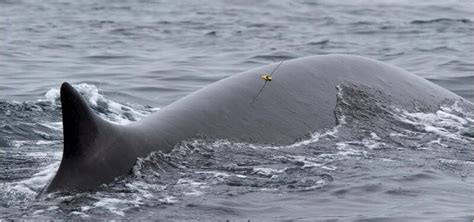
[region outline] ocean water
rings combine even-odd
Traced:
[[[130,174],[93,192],[38,195],[55,173],[62,154],[62,128],[58,86],[67,80],[83,95],[96,112],[104,118],[120,124],[128,124],[139,120],[180,98],[213,82],[260,65],[315,54],[345,53],[366,56],[398,66],[436,83],[474,102],[474,2],[461,0],[433,1],[382,0],[324,1],[142,1],[0,0],[0,218],[27,219],[126,219],[266,221],[282,220],[375,221],[472,221],[474,217],[474,113],[460,104],[445,105],[436,113],[410,112],[384,104],[383,99],[370,100],[381,95],[367,95],[350,86],[340,85],[336,115],[340,123],[334,128],[323,132],[315,132],[311,138],[289,146],[263,146],[225,141],[185,141],[168,154],[153,153],[137,162]]]

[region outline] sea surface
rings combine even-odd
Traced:
[[[0,0],[0,218],[21,219],[104,219],[256,221],[473,221],[474,214],[474,112],[457,103],[443,106],[436,113],[411,112],[386,104],[383,99],[347,85],[340,85],[336,113],[339,124],[332,129],[314,133],[311,138],[288,146],[266,146],[251,144],[201,140],[185,141],[168,154],[157,152],[138,160],[130,174],[92,192],[38,195],[56,172],[62,155],[62,128],[59,95],[59,87],[62,82],[68,81],[84,96],[95,112],[107,120],[122,124],[133,123],[186,95],[221,79],[261,65],[311,55],[338,53],[362,55],[396,65],[449,89],[470,101],[474,101],[474,0],[409,1],[405,0],[331,0],[311,1],[297,0],[263,1],[233,0],[212,1],[84,0]]]

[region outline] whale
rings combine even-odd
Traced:
[[[445,101],[467,101],[459,96],[419,76],[392,65],[372,59],[353,55],[332,54],[304,57],[270,64],[252,69],[220,80],[194,92],[160,109],[149,116],[129,125],[119,125],[102,119],[90,108],[80,94],[68,83],[62,83],[60,93],[64,141],[62,158],[57,172],[46,187],[43,192],[73,192],[90,191],[130,173],[138,158],[145,157],[154,151],[169,152],[180,143],[198,138],[221,139],[252,144],[279,145],[289,145],[306,138],[314,132],[334,128],[338,123],[335,114],[338,86],[345,83],[362,85],[383,92],[390,100],[391,105],[408,110],[417,110],[422,106],[424,111],[435,112]]]

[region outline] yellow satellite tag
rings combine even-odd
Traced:
[[[266,81],[271,81],[272,80],[272,76],[268,75],[262,75],[261,78]]]

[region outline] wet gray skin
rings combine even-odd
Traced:
[[[391,104],[409,110],[436,111],[443,102],[460,100],[470,103],[453,93],[413,74],[391,65],[362,57],[347,55],[323,55],[307,57],[285,61],[276,69],[279,63],[256,68],[219,81],[178,100],[137,123],[127,126],[117,125],[106,121],[97,116],[87,105],[81,96],[68,83],[64,83],[61,88],[64,135],[64,149],[63,156],[58,172],[45,191],[82,191],[94,189],[99,185],[110,182],[118,177],[129,173],[137,158],[145,156],[154,151],[168,152],[181,141],[197,138],[222,139],[246,143],[286,145],[305,138],[313,132],[331,128],[337,124],[334,112],[336,104],[337,85],[344,83],[351,83],[364,85],[372,89],[382,91],[390,97]],[[272,73],[272,81],[266,81],[260,76]]]

